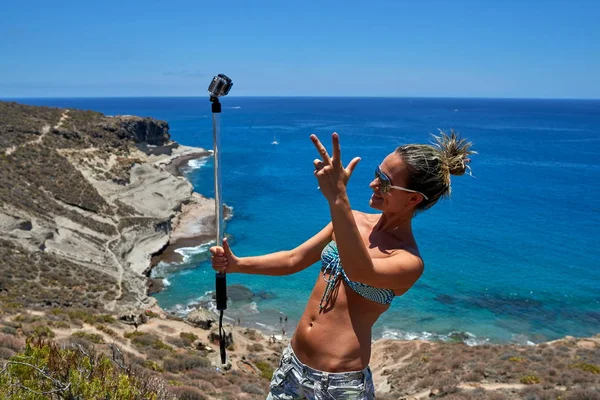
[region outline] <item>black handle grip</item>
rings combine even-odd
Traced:
[[[225,342],[224,338],[221,338],[220,341],[220,350],[221,362],[222,364],[226,364],[226,351]]]
[[[227,309],[227,304],[226,281],[226,275],[222,273],[216,273],[216,300],[217,310],[221,311]]]

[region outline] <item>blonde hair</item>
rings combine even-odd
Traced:
[[[461,176],[470,169],[468,165],[470,161],[469,156],[477,152],[470,150],[472,143],[460,137],[452,129],[449,135],[440,129],[440,136],[433,135],[434,141],[431,145],[423,144],[409,144],[398,147],[395,151],[402,159],[406,165],[409,172],[407,187],[423,193],[429,198],[418,204],[417,211],[423,211],[431,207],[442,197],[449,197],[451,193],[451,175]]]

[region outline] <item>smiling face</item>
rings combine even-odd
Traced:
[[[418,203],[423,199],[420,194],[408,192],[401,190],[392,189],[387,193],[381,192],[381,180],[376,177],[369,185],[374,192],[370,200],[369,204],[372,208],[386,212],[405,212],[415,208]],[[391,180],[391,184],[395,186],[407,187],[409,179],[409,171],[401,157],[395,152],[388,155],[379,166],[382,173],[386,175]]]

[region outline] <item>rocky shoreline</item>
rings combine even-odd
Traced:
[[[3,259],[0,270],[5,279],[1,283],[3,298],[8,302],[20,301],[24,306],[43,304],[103,308],[115,312],[136,312],[156,305],[156,300],[147,294],[152,256],[159,253],[172,254],[180,246],[206,242],[214,233],[214,202],[194,192],[191,183],[181,174],[189,160],[212,156],[206,149],[183,146],[171,141],[167,122],[131,116],[108,117],[96,112],[28,106],[0,101],[0,180],[4,183],[0,193],[0,237]],[[40,260],[33,264],[21,259],[24,254]]]

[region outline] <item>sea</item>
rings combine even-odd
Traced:
[[[420,339],[459,341],[469,344],[496,343],[532,344],[572,335],[582,337],[600,334],[600,100],[556,100],[441,98],[224,97],[221,118],[222,190],[224,202],[234,210],[225,228],[235,255],[242,257],[294,248],[330,222],[328,206],[313,175],[313,161],[318,155],[308,136],[315,132],[330,149],[331,132],[339,132],[344,162],[358,155],[362,158],[349,183],[348,192],[352,208],[366,212],[377,212],[369,208],[370,187],[375,167],[400,144],[431,142],[432,134],[453,129],[472,142],[477,153],[471,160],[472,176],[452,177],[452,196],[413,218],[413,230],[426,266],[422,278],[404,295],[397,298],[374,326],[373,338]],[[230,321],[272,333],[292,334],[321,268],[318,263],[294,275],[279,277],[236,274],[227,275],[228,282],[240,296],[231,301],[225,315]],[[111,115],[130,114],[167,120],[173,140],[185,145],[212,149],[212,115],[208,96],[160,98],[74,98],[12,99],[26,104],[88,109]],[[165,289],[154,296],[162,308],[181,317],[198,304],[211,307],[215,275],[207,259],[207,245],[179,250],[184,262],[158,265],[152,273],[165,281]],[[213,159],[190,160],[185,173],[198,193],[214,197]]]

